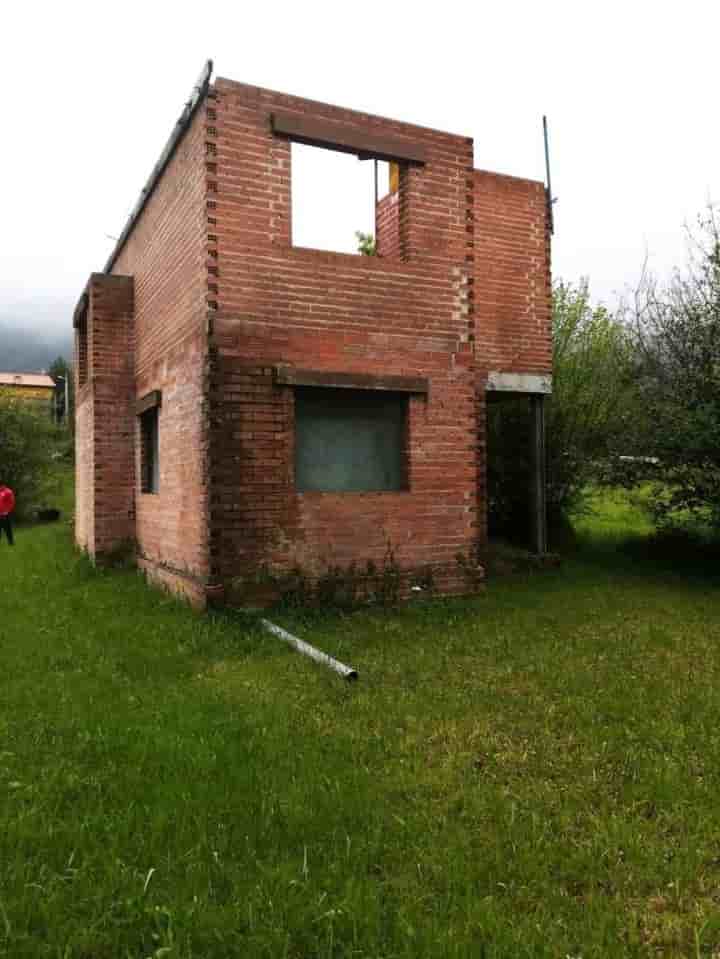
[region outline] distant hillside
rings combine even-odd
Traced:
[[[33,328],[9,323],[0,318],[0,371],[29,371],[47,369],[55,358],[62,356],[68,363],[72,363],[73,351],[73,339],[71,329],[52,330]]]

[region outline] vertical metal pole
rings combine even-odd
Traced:
[[[543,131],[546,169],[547,189],[546,189],[549,219],[550,233],[554,235],[554,221],[553,202],[550,170],[549,143],[547,117],[543,114]]]
[[[378,163],[377,159],[374,159],[374,202],[375,200],[374,209],[374,237],[376,254],[378,251],[378,194],[379,190],[378,183]]]
[[[532,421],[533,469],[532,473],[533,501],[533,547],[538,556],[547,553],[547,516],[546,493],[546,463],[545,438],[544,396],[540,394],[533,394],[530,398]]]

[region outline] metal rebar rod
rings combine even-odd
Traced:
[[[544,555],[547,551],[546,465],[544,400],[543,394],[532,394],[530,400],[532,423],[532,464],[533,534],[533,543],[534,551],[539,555]]]

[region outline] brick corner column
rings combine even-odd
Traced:
[[[132,277],[101,274],[92,274],[88,286],[88,378],[92,394],[93,411],[92,440],[93,536],[86,546],[96,561],[135,539],[135,478],[134,285]]]

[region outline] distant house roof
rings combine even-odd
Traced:
[[[0,372],[0,386],[6,386],[42,388],[55,389],[55,384],[52,378],[48,375],[44,373],[28,373]]]

